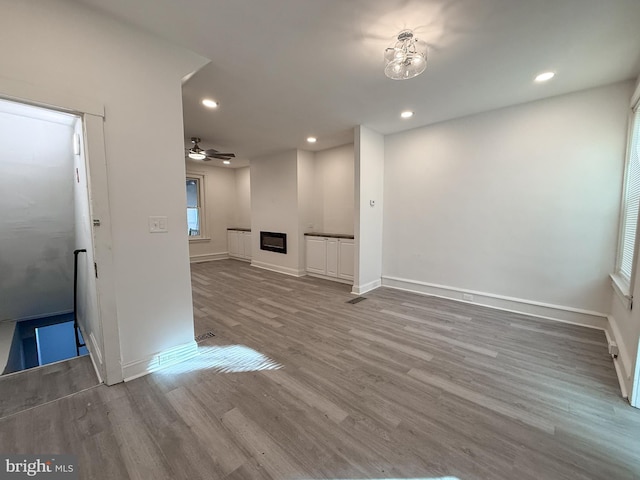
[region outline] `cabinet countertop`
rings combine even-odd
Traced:
[[[311,236],[326,237],[333,238],[350,239],[354,239],[354,235],[346,234],[329,233],[315,232],[304,233],[305,236]]]

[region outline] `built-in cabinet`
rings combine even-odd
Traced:
[[[342,281],[345,283],[352,283],[354,276],[354,240],[348,236],[338,236],[310,235],[305,235],[306,270],[309,275],[326,277],[333,280]]]
[[[228,253],[230,257],[250,261],[252,256],[252,252],[251,231],[247,229],[227,229],[228,237]]]

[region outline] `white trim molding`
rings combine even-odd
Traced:
[[[252,266],[263,269],[296,277],[301,277],[306,275],[305,269],[303,270],[271,264],[263,262],[252,260],[250,265]],[[232,257],[238,259],[238,258]]]
[[[611,285],[614,292],[625,307],[626,309],[630,310],[632,306],[632,297],[630,291],[630,287],[629,283],[624,280],[619,274],[611,274],[610,277],[612,281]]]
[[[174,347],[157,353],[140,360],[124,364],[122,369],[123,373],[124,381],[130,381],[169,366],[183,361],[192,358],[198,354],[198,346],[195,340],[185,344]]]
[[[189,243],[203,243],[210,242],[212,238],[208,237],[189,237]]]
[[[81,112],[103,117],[105,116],[103,103],[96,100],[52,89],[46,86],[32,84],[4,77],[0,77],[0,98],[4,98],[20,102],[57,110],[68,112]]]
[[[95,338],[92,332],[89,336],[91,343],[87,345],[86,338],[83,331],[83,337],[85,340],[85,344],[89,352],[89,356],[100,383],[103,383],[102,372],[103,366],[102,355]],[[91,348],[94,348],[92,353]],[[96,355],[92,355],[93,352]]]
[[[609,314],[607,327],[605,331],[608,341],[611,340],[618,346],[618,358],[614,359],[614,363],[620,384],[622,393],[625,398],[627,397],[632,388],[633,364],[625,342],[622,336],[616,318]]]
[[[541,318],[603,330],[607,327],[607,315],[603,313],[523,299],[452,287],[388,276],[382,276],[382,285],[388,287],[406,291],[444,298],[466,303],[484,306],[500,310],[529,315]],[[464,294],[473,295],[473,300],[469,301],[464,299]]]
[[[352,293],[357,295],[361,295],[376,289],[383,285],[382,279],[378,279],[371,282],[367,283],[363,285],[353,285]]]
[[[354,281],[336,277],[330,276],[313,273],[306,271],[306,276],[327,280],[340,283],[352,285]]]
[[[224,260],[230,258],[227,252],[222,252],[218,253],[203,254],[195,255],[190,255],[190,263],[200,263],[212,261]]]
[[[628,399],[628,394],[627,383],[625,380],[625,375],[624,368],[621,361],[620,352],[617,357],[618,358],[612,357],[613,362],[620,388],[622,397]],[[604,330],[608,345],[615,344],[617,345],[617,343],[611,336],[607,328]],[[620,351],[618,346],[619,353]]]
[[[640,385],[640,368],[639,364],[640,360],[640,347],[638,350],[635,366],[635,370],[631,387],[631,395],[629,399],[631,406],[636,408],[640,408],[640,391],[639,393]]]

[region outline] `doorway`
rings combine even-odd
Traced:
[[[0,304],[0,374],[9,374],[56,362],[87,353],[81,331],[75,341],[74,276],[74,250],[80,248],[93,251],[90,220],[85,213],[90,210],[83,150],[82,118],[78,115],[7,100],[0,100],[0,244],[0,296],[3,300]],[[80,289],[83,294],[80,307],[86,311],[86,301],[96,295],[86,294],[87,286],[83,283]],[[73,344],[73,349],[61,347]],[[87,288],[95,289],[95,282]]]

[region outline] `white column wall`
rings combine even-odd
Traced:
[[[203,58],[111,19],[75,2],[60,0],[35,0],[28,2],[3,1],[0,22],[0,43],[13,46],[0,51],[3,75],[11,75],[10,81],[1,79],[0,85],[11,84],[29,96],[56,98],[90,99],[87,104],[103,104],[105,113],[104,131],[113,259],[113,279],[115,310],[103,322],[118,322],[122,375],[127,379],[143,374],[184,355],[195,353],[185,205],[181,79],[207,62]],[[168,233],[149,234],[148,217],[158,215],[168,217]]]
[[[355,130],[354,148],[355,152],[355,219],[354,228],[356,265],[353,292],[357,294],[361,294],[380,286],[382,273],[383,237],[383,206],[385,153],[384,148],[384,137],[370,128],[363,126],[358,126]]]

